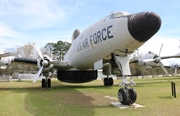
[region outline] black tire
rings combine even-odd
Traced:
[[[48,88],[51,88],[51,79],[49,77],[47,84]]]
[[[129,97],[128,92],[125,92],[127,91],[123,88],[120,88],[118,91],[118,98],[120,103],[124,105],[127,105],[129,101]]]
[[[135,90],[132,88],[130,89],[129,90],[129,97],[131,101],[129,102],[134,103],[135,103],[137,98],[137,94]]]
[[[46,88],[46,80],[44,79],[43,78],[41,84],[42,82],[42,88]]]
[[[114,78],[110,78],[108,79],[109,83],[109,86],[112,86],[114,82],[113,79]]]
[[[103,82],[104,80],[104,86],[108,86],[109,85],[109,81],[108,78],[104,78]]]

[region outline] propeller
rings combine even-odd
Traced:
[[[36,82],[43,69],[43,66],[42,66],[35,76],[34,80],[33,78],[33,83],[37,83]]]
[[[161,61],[161,59],[160,55],[162,50],[163,44],[162,44],[160,48],[159,55],[156,59],[156,62],[159,63],[159,64],[164,72],[166,73],[164,74],[168,74],[168,73],[166,69]]]
[[[152,62],[156,60],[157,59],[144,59],[143,62]]]
[[[162,63],[163,62],[159,62],[159,64],[164,72],[167,74],[168,74],[167,70],[166,69]]]
[[[159,57],[163,46],[163,44],[162,43],[159,53]]]
[[[40,49],[36,47],[35,44],[33,46],[35,49],[37,53],[40,57],[43,61],[44,60],[43,56],[40,50],[38,50]]]
[[[41,67],[37,73],[34,79],[33,78],[33,83],[37,83],[36,82],[39,76],[42,72],[43,68],[46,68],[50,66],[50,62],[49,59],[44,58],[42,54],[38,48],[34,45],[32,46],[36,49],[35,50],[41,59],[40,60],[40,65]]]
[[[149,62],[155,62],[155,63],[160,65],[163,71],[167,74],[168,74],[168,73],[161,61],[161,59],[160,55],[162,50],[163,44],[162,44],[159,51],[159,55],[158,56],[156,55],[152,58],[154,59],[145,59],[142,61],[146,63]]]

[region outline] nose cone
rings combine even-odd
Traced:
[[[140,42],[144,42],[151,38],[160,28],[161,24],[161,20],[159,16],[156,14],[152,12],[143,12],[141,13],[133,14],[129,17],[128,22],[128,28],[131,35],[133,37]]]

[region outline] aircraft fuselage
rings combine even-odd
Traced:
[[[143,14],[148,15],[147,18],[150,14],[153,18],[156,17],[158,21],[154,22],[159,24],[159,17],[154,14],[150,12],[142,12],[144,13],[131,14],[123,16],[116,18],[108,18],[111,16],[108,16],[99,21],[92,25],[81,33],[75,40],[73,40],[72,44],[64,59],[64,61],[68,62],[70,66],[72,66],[78,69],[85,69],[92,68],[95,62],[101,59],[108,59],[112,52],[113,53],[117,55],[122,56],[123,56],[131,54],[131,53],[142,45],[149,39],[146,36],[138,38],[134,38],[132,34],[135,29],[137,27],[137,33],[141,34],[143,33],[138,32],[138,31],[142,31],[143,32],[145,30],[148,31],[147,27],[144,26],[144,30],[140,29],[143,28],[143,24],[139,29],[138,27],[140,23],[138,17],[142,18],[140,20],[144,19]],[[147,26],[150,26],[152,22],[148,22],[146,21]],[[132,25],[134,26],[135,25],[134,29],[132,32]],[[135,20],[137,22],[132,22]]]

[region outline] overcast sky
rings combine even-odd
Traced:
[[[43,47],[49,42],[56,42],[59,40],[71,42],[71,36],[74,30],[77,29],[83,30],[92,24],[114,11],[127,11],[131,13],[135,13],[145,11],[151,11],[155,12],[160,16],[162,21],[162,25],[158,33],[154,36],[145,44],[140,48],[139,47],[139,52],[146,52],[151,51],[158,54],[162,43],[163,43],[163,48],[160,56],[168,55],[172,55],[180,52],[180,50],[178,49],[180,37],[180,25],[179,21],[180,17],[179,13],[180,9],[180,1],[176,0],[167,1],[161,0],[154,1],[146,0],[0,0],[0,51],[6,50],[8,48],[12,48],[16,46],[21,46],[30,43],[35,43],[39,47]]]

